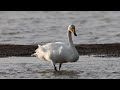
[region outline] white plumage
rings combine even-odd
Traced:
[[[53,65],[55,70],[57,71],[57,69],[55,65],[57,63],[61,64],[59,66],[59,70],[60,70],[62,63],[72,62],[76,62],[79,58],[79,55],[73,43],[71,33],[74,33],[75,36],[77,36],[75,29],[75,26],[73,25],[69,25],[68,28],[68,35],[69,45],[61,42],[47,43],[49,44],[44,45],[40,46],[42,45],[38,45],[38,48],[36,49],[34,54],[31,55],[34,56],[35,56],[43,60],[47,61],[51,61]]]

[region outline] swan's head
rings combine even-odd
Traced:
[[[68,27],[68,31],[69,31],[75,35],[76,36],[77,36],[76,32],[75,27],[74,25],[69,25]]]

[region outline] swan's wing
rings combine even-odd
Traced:
[[[68,58],[71,54],[71,50],[69,46],[69,45],[66,44],[61,42],[57,42],[53,43],[49,43],[45,45],[41,46],[45,49],[46,53],[46,57],[50,57],[48,58],[55,62],[59,61],[60,62],[65,62],[67,58],[68,59],[70,58]]]
[[[36,56],[40,58],[41,59],[48,61],[52,60],[52,61],[57,63],[58,61],[58,63],[63,62],[65,62],[70,59],[70,57],[72,53],[72,51],[70,47],[68,47],[70,46],[66,44],[61,42],[57,42],[53,43],[49,43],[45,45],[41,46],[42,45],[38,45],[38,48],[34,51],[36,52],[35,55]]]
[[[64,49],[68,48],[68,45],[64,43],[60,42],[57,42],[53,43],[49,43],[40,47],[44,48],[47,52],[47,50],[51,51],[55,51],[59,50],[60,47],[63,47]]]

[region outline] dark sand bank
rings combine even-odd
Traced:
[[[82,44],[76,45],[76,47],[80,55],[93,55],[100,56],[98,55],[103,56],[116,57],[120,57],[120,43],[115,43],[111,44]],[[37,45],[16,45],[4,44],[0,44],[0,57],[4,57],[15,56],[31,56],[31,54],[33,54],[35,49],[37,48]]]
[[[120,57],[120,43],[113,43],[111,44],[82,44],[76,45],[76,47],[80,55],[93,55],[105,57],[107,56],[108,57]]]

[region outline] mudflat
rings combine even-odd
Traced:
[[[92,55],[101,56],[116,57],[120,57],[120,43],[112,43],[110,44],[79,44],[75,45],[75,46],[78,51],[80,55]],[[36,45],[22,45],[6,44],[0,44],[0,57],[4,57],[17,56],[22,56],[20,57],[25,56],[23,57],[27,56],[26,57],[32,56],[30,55],[33,54],[35,50],[38,46]]]

